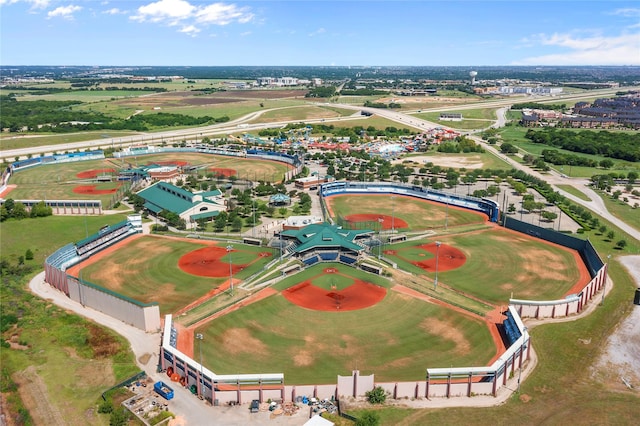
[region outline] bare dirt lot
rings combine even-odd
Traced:
[[[467,155],[463,156],[448,155],[446,156],[414,156],[410,157],[411,160],[418,163],[425,163],[430,162],[436,165],[443,167],[474,169],[479,169],[485,167],[480,156],[471,156]],[[401,163],[407,160],[405,159],[399,159],[392,162],[394,163]]]
[[[631,312],[627,318],[619,324],[616,330],[608,339],[606,348],[593,368],[593,376],[598,378],[608,386],[614,389],[626,389],[630,386],[634,389],[640,389],[640,306],[633,305],[630,298],[629,305]],[[618,259],[635,279],[637,285],[640,289],[640,256],[625,256]]]

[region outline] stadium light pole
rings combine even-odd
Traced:
[[[435,242],[436,246],[436,253],[435,270],[434,289],[434,291],[437,291],[438,279],[438,269],[439,253],[439,249],[441,245],[441,244],[440,240]]]
[[[604,281],[602,289],[602,295],[601,306],[605,305],[604,304],[605,294],[606,286],[606,282],[608,274],[608,267],[611,256],[611,254],[610,254],[608,255],[607,256],[607,261],[605,274]]]
[[[449,199],[447,196],[446,201],[445,219],[445,232],[448,228],[448,213]]]
[[[527,331],[527,327],[523,328],[522,338],[523,338],[521,346],[520,357],[520,365],[518,378],[517,387],[517,393],[520,393],[520,389],[522,370],[522,358],[524,350],[525,344],[526,335]]]
[[[233,289],[232,270],[232,260],[231,253],[234,247],[230,244],[226,246],[226,248],[229,258],[229,270],[230,290],[231,296],[233,296]]]
[[[199,342],[200,364],[200,396],[203,396],[204,392],[204,388],[203,390],[204,384],[203,372],[202,355],[202,346],[203,334],[199,333],[198,332],[195,336],[195,337]]]
[[[391,231],[392,237],[395,232],[394,219],[395,201],[394,203],[395,198],[396,197],[392,195],[390,198],[392,203],[392,216],[391,227]]]

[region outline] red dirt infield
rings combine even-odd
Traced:
[[[219,176],[228,177],[233,176],[237,174],[237,172],[235,169],[225,168],[220,168],[212,167],[208,169],[213,172],[215,176]]]
[[[400,229],[409,227],[406,221],[399,218],[381,214],[353,214],[345,217],[348,222],[353,223],[371,222],[375,223],[376,222],[380,223],[382,229],[386,230],[391,229]]]
[[[117,188],[101,190],[96,189],[96,185],[80,185],[73,188],[73,192],[78,194],[95,195],[102,195],[115,193],[117,190]]]
[[[88,170],[81,172],[77,173],[76,176],[78,178],[85,179],[92,178],[96,178],[98,175],[105,174],[115,173],[117,171],[115,169],[109,168],[107,169],[98,169]]]
[[[181,270],[192,275],[217,278],[224,277],[228,277],[230,273],[229,268],[229,263],[220,261],[220,259],[226,255],[227,251],[225,247],[210,246],[192,251],[182,256],[178,261],[178,265]],[[235,274],[248,265],[242,264],[235,264],[232,262],[231,266],[232,274]]]
[[[455,269],[461,267],[466,261],[466,257],[463,252],[451,246],[442,243],[438,252],[438,270],[442,272]],[[436,258],[434,257],[428,260],[417,262],[413,262],[411,263],[427,271],[435,271]],[[435,243],[429,243],[418,247],[435,255],[437,248]]]
[[[315,286],[308,280],[287,289],[282,292],[283,296],[290,302],[301,307],[312,310],[332,312],[341,311],[350,311],[362,309],[375,305],[384,299],[387,293],[387,289],[360,280],[354,279],[354,283],[348,287],[342,290],[328,290]]]

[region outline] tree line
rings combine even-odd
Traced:
[[[2,110],[0,117],[0,129],[8,128],[10,132],[17,132],[26,129],[32,132],[48,132],[61,133],[92,130],[121,130],[144,131],[160,127],[189,126],[196,126],[229,121],[229,116],[224,116],[215,118],[210,116],[195,117],[186,115],[167,113],[139,114],[126,119],[115,118],[99,112],[78,110],[74,108],[83,103],[78,101],[47,101],[43,100],[29,101],[17,101],[14,97],[6,96],[1,96]]]
[[[570,151],[603,156],[634,162],[640,161],[640,134],[636,133],[597,131],[583,131],[577,132],[569,130],[551,128],[547,128],[542,130],[535,130],[531,129],[526,133],[525,137],[535,143],[544,144],[549,146],[561,148]]]

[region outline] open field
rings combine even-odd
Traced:
[[[455,154],[432,151],[427,152],[404,155],[398,160],[393,163],[404,163],[409,160],[414,162],[413,166],[418,168],[422,167],[427,163],[432,163],[446,168],[463,169],[479,169],[508,170],[512,167],[503,159],[488,152],[480,153],[461,153]]]
[[[289,384],[320,383],[333,383],[336,374],[347,374],[356,367],[364,374],[375,373],[377,380],[418,380],[422,378],[425,366],[449,366],[453,358],[454,365],[485,364],[496,352],[487,326],[482,322],[439,306],[423,302],[391,291],[384,300],[375,306],[355,311],[323,312],[304,309],[294,305],[278,294],[217,319],[196,331],[205,335],[204,341],[215,343],[203,345],[203,356],[207,365],[218,374],[283,372]],[[310,268],[317,274],[327,267],[334,265],[350,275],[351,269],[341,265],[323,264]]]
[[[563,298],[578,283],[586,284],[589,280],[588,272],[576,252],[523,235],[501,229],[492,228],[468,233],[438,237],[439,241],[462,251],[466,257],[466,262],[458,268],[439,271],[438,278],[440,283],[491,303],[506,306],[510,297],[537,300],[553,300]],[[413,241],[385,246],[385,250],[392,250],[397,253],[385,255],[397,262],[400,268],[416,274],[422,274],[434,278],[434,268],[426,270],[411,263],[412,260],[427,260],[431,255],[425,252],[425,257],[413,259],[412,255],[419,254],[424,251],[416,246],[434,241]]]
[[[87,140],[106,139],[130,136],[139,133],[130,131],[120,131],[105,130],[99,131],[59,134],[39,133],[29,134],[17,136],[14,134],[10,136],[5,135],[0,137],[0,143],[3,150],[10,150],[30,147],[34,147],[85,141]]]
[[[159,302],[162,315],[174,312],[206,294],[214,288],[228,281],[229,273],[229,257],[235,279],[244,279],[261,269],[272,257],[260,257],[261,252],[269,251],[269,249],[253,246],[234,244],[232,254],[226,253],[225,244],[217,245],[213,242],[200,243],[196,240],[185,240],[152,236],[130,239],[118,245],[117,249],[104,251],[87,262],[73,267],[68,273],[76,276],[81,275],[82,279],[99,285],[144,303]],[[222,252],[219,256],[202,256],[202,265],[209,269],[219,270],[221,273],[210,275],[188,273],[186,268],[179,265],[181,257],[206,247],[218,247]]]
[[[583,200],[587,201],[591,201],[591,199],[585,194],[573,186],[569,185],[556,185],[558,188],[563,190]]]
[[[332,196],[325,199],[333,217],[339,216],[343,217],[357,213],[380,214],[400,219],[407,223],[408,228],[393,227],[400,232],[415,232],[423,230],[445,227],[445,220],[448,227],[453,227],[473,223],[482,223],[487,221],[486,215],[455,207],[404,196],[396,196],[392,199],[387,195],[342,195]],[[372,230],[378,230],[378,224],[363,224],[363,226],[370,226]]]
[[[288,107],[275,109],[267,111],[251,122],[256,123],[291,121],[297,120],[300,121],[304,121],[310,119],[319,119],[323,118],[328,119],[339,117],[342,115],[337,112],[320,106],[307,105],[302,106]]]

